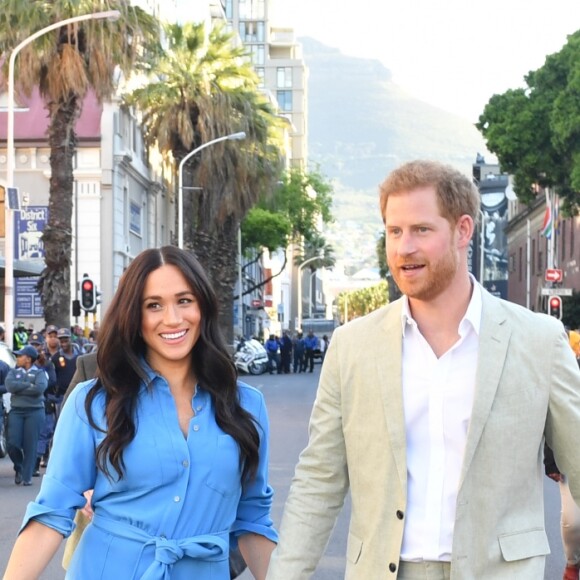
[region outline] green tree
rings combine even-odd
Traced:
[[[580,30],[568,37],[566,45],[557,53],[547,56],[545,65],[525,76],[527,88],[510,90],[490,98],[476,126],[487,141],[488,148],[497,155],[503,170],[514,175],[514,189],[520,200],[528,203],[535,197],[538,186],[555,188],[563,203],[563,212],[569,215],[577,214],[580,204]]]
[[[16,59],[15,76],[18,91],[30,95],[34,88],[38,88],[45,103],[50,119],[48,133],[50,152],[49,217],[42,238],[45,250],[46,266],[40,277],[39,286],[46,322],[60,326],[69,326],[71,309],[70,280],[71,251],[72,245],[73,163],[77,145],[75,126],[87,93],[92,90],[100,100],[108,99],[116,90],[113,80],[116,66],[127,76],[143,50],[143,42],[154,42],[159,35],[156,21],[140,9],[131,6],[129,0],[111,0],[104,5],[101,0],[53,0],[49,3],[32,0],[10,0],[4,3],[0,12],[0,55],[4,55],[4,74],[7,69],[8,56],[14,47],[37,31],[56,22],[84,14],[115,8],[122,13],[117,21],[86,21],[66,26],[43,35],[22,50]]]
[[[342,323],[346,322],[345,317],[345,313],[349,320],[363,316],[387,304],[388,302],[388,285],[386,281],[382,281],[370,287],[340,293],[337,298],[337,306],[339,317]]]
[[[128,95],[127,102],[142,111],[146,138],[149,144],[158,146],[163,153],[171,155],[177,164],[193,149],[213,139],[242,131],[248,136],[244,141],[218,143],[202,151],[188,162],[184,187],[195,186],[197,190],[184,189],[184,246],[193,250],[211,278],[220,303],[220,323],[228,341],[233,341],[233,294],[237,278],[237,232],[243,218],[260,197],[273,189],[281,171],[280,135],[281,124],[266,98],[259,92],[257,78],[243,48],[234,46],[231,35],[221,26],[214,27],[207,36],[203,24],[168,25],[166,31],[167,49],[156,56],[149,66],[155,74],[148,84]]]
[[[563,323],[570,328],[574,330],[576,329],[580,329],[580,291],[573,291],[573,295],[568,297],[564,297],[562,306],[563,312]]]
[[[242,247],[246,257],[254,256],[252,263],[261,259],[263,247],[272,252],[280,249],[286,250],[292,245],[303,246],[311,251],[316,246],[325,257],[316,267],[329,267],[334,264],[333,250],[319,233],[318,226],[319,220],[326,224],[333,221],[331,208],[332,202],[332,186],[317,168],[307,173],[298,168],[292,168],[282,176],[274,193],[266,198],[261,199],[259,203],[249,211],[242,225]],[[283,251],[285,259],[280,270],[269,278],[245,290],[245,294],[250,293],[281,273],[286,266],[287,251]],[[300,263],[305,259],[300,252],[296,259]]]
[[[383,277],[388,283],[388,299],[390,303],[402,296],[402,294],[399,288],[389,270],[386,255],[386,233],[384,230],[377,241],[376,248],[377,258],[379,266],[379,273],[382,279]]]

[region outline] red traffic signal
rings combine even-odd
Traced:
[[[550,297],[548,303],[548,311],[549,315],[554,317],[561,321],[563,313],[562,304],[562,300],[560,296],[555,295]]]
[[[85,276],[81,283],[81,306],[85,311],[89,312],[94,310],[96,306],[96,291],[94,281],[90,278]]]

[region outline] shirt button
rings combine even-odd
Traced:
[[[396,513],[397,518],[400,520],[402,520],[404,518],[404,514],[401,510],[397,510]]]
[[[202,409],[202,406],[198,406],[196,410],[199,411],[203,410]]]
[[[174,502],[177,503],[180,501],[180,497],[179,496],[175,496],[174,498]]]
[[[194,425],[193,430],[197,432],[198,430],[199,432],[199,427],[198,425]]]
[[[185,460],[182,463],[183,467],[185,468],[189,467],[189,461]]]
[[[396,571],[397,567],[394,563],[390,563],[389,566],[389,570],[394,573]]]

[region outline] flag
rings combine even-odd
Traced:
[[[559,196],[555,196],[554,201],[554,210],[553,229],[557,237],[558,234],[559,236],[560,231],[560,227],[559,204]]]
[[[546,208],[543,222],[541,231],[541,235],[545,236],[548,239],[550,239],[552,235],[553,225],[553,217],[551,205],[549,195],[547,190],[546,192]]]

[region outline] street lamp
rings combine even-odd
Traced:
[[[317,255],[302,262],[298,267],[298,327],[296,330],[300,331],[302,327],[302,269],[308,264],[314,261],[322,259],[320,258],[322,257]]]
[[[183,250],[183,231],[184,227],[183,204],[183,166],[191,157],[203,149],[213,144],[227,140],[242,140],[246,138],[246,132],[238,132],[232,134],[220,137],[209,141],[190,151],[181,161],[179,165],[178,176],[178,247]]]
[[[310,275],[309,286],[309,318],[312,318],[313,300],[312,295],[313,297],[313,278],[316,276],[317,272],[315,269]]]
[[[115,20],[120,17],[120,12],[116,9],[77,16],[59,21],[40,30],[25,39],[13,49],[9,61],[8,89],[7,124],[7,164],[6,181],[8,187],[14,187],[15,154],[14,137],[14,127],[15,97],[14,92],[15,60],[20,50],[44,34],[67,25],[83,21],[103,19]],[[13,213],[5,199],[5,294],[4,315],[6,343],[11,347],[13,342],[14,293],[14,273],[13,269],[14,251]]]

